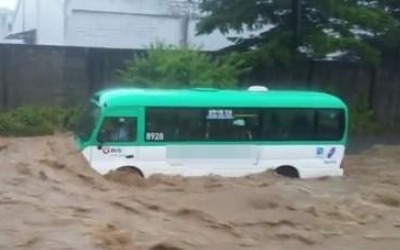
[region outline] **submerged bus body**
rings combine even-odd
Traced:
[[[324,93],[300,91],[260,91],[204,89],[171,90],[125,88],[102,90],[92,97],[78,124],[75,137],[80,150],[92,168],[101,174],[127,167],[137,170],[144,177],[156,174],[191,176],[218,175],[229,177],[236,177],[259,173],[269,170],[281,170],[301,178],[308,178],[343,175],[342,163],[347,139],[348,123],[348,113],[346,105],[337,97]]]

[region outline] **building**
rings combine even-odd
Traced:
[[[200,15],[195,1],[178,0],[58,0],[19,0],[8,39],[22,39],[24,43],[48,45],[114,48],[143,49],[151,43],[158,41],[176,45],[190,45],[201,46],[203,50],[211,51],[220,49],[232,44],[227,38],[217,31],[208,35],[196,36],[196,28]]]
[[[0,8],[0,43],[4,42],[4,37],[8,35],[11,29],[11,25],[13,16],[13,11],[4,8]]]

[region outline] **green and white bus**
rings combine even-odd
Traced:
[[[229,177],[236,177],[259,173],[269,170],[275,170],[278,174],[302,178],[310,178],[343,175],[342,163],[345,152],[348,128],[348,110],[344,102],[334,96],[325,93],[301,91],[271,91],[265,88],[255,86],[245,90],[223,90],[207,88],[174,90],[126,88],[107,89],[96,93],[83,113],[76,129],[76,141],[82,153],[93,169],[104,175],[113,170],[131,170],[145,178],[154,174],[189,176],[219,175]]]

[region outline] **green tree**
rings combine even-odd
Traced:
[[[147,51],[128,62],[126,69],[119,72],[122,79],[133,84],[146,87],[174,88],[189,87],[231,87],[237,84],[237,78],[241,72],[242,63],[240,59],[234,54],[227,56],[214,57],[197,49],[191,48],[181,48],[160,43],[150,45]]]
[[[399,54],[400,46],[400,1],[396,0],[382,0],[376,1],[368,0],[370,6],[374,6],[383,10],[397,20],[397,25],[391,26],[386,32],[382,33],[374,39],[370,39],[371,45],[376,47],[382,51],[386,52],[390,52],[395,51]]]
[[[253,62],[262,61],[287,64],[294,62],[296,58],[324,58],[327,54],[341,50],[369,62],[377,63],[379,59],[379,50],[364,40],[360,31],[375,38],[382,36],[392,29],[397,26],[398,21],[389,13],[379,6],[374,6],[371,1],[347,0],[222,0],[205,0],[199,5],[206,15],[198,25],[198,34],[207,34],[217,29],[226,34],[231,30],[241,32],[245,30],[259,30],[266,25],[272,25],[271,29],[262,32],[257,36],[249,38],[233,37],[235,44],[232,49],[244,52]]]

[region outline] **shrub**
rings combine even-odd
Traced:
[[[60,130],[71,129],[75,123],[79,108],[68,108],[68,109],[57,107],[21,107],[16,109],[0,112],[0,135],[7,136],[29,136],[48,135]]]
[[[147,51],[131,60],[127,64],[127,68],[117,72],[123,81],[129,82],[142,87],[176,88],[187,87],[232,87],[237,85],[237,77],[244,71],[243,60],[235,54],[231,54],[227,56],[212,57],[211,55],[194,48],[181,48],[174,46],[169,46],[161,43],[151,44]]]
[[[374,112],[368,108],[367,102],[365,96],[358,96],[354,103],[350,108],[349,112],[350,120],[350,132],[357,134],[375,134],[379,133],[382,129],[378,122],[376,121],[374,116]]]

